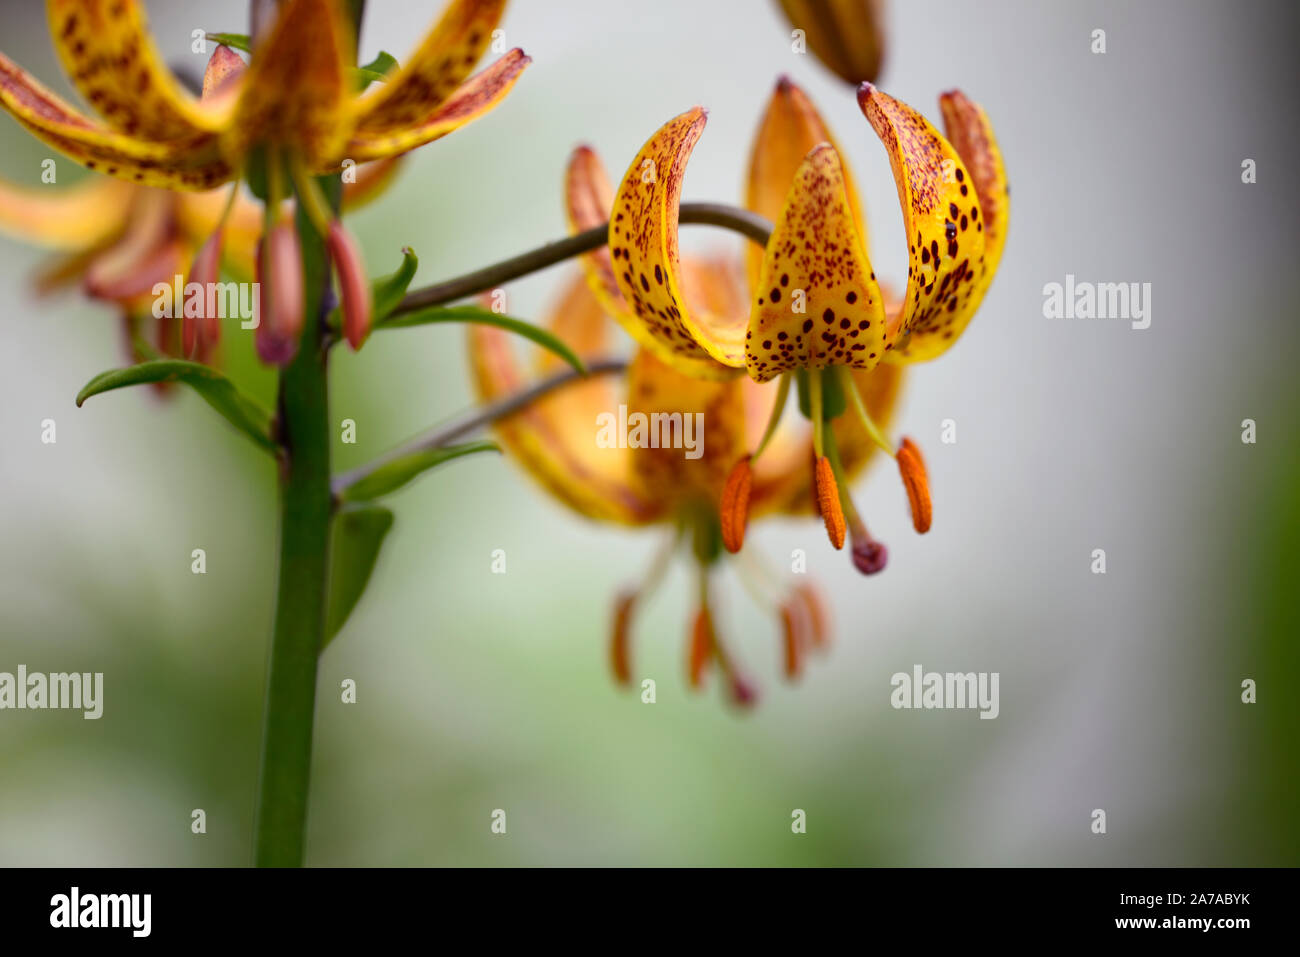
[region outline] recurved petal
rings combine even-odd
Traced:
[[[861,369],[874,368],[886,350],[887,333],[881,292],[861,242],[837,150],[829,144],[821,144],[808,155],[796,174],[783,209],[766,248],[746,336],[746,356],[749,375],[761,383],[792,369],[845,365]]]
[[[231,178],[231,168],[217,153],[215,135],[202,134],[190,140],[165,143],[150,143],[117,132],[89,119],[51,92],[6,57],[0,53],[0,104],[36,137],[87,168],[144,185],[180,190],[208,189]]]
[[[403,66],[384,83],[373,86],[356,104],[358,131],[368,133],[392,132],[421,125],[461,84],[487,49],[505,8],[506,0],[453,0],[412,56],[403,62]]]
[[[26,242],[60,250],[77,251],[91,248],[107,241],[123,229],[133,193],[132,188],[119,180],[93,175],[70,187],[45,186],[37,187],[22,187],[0,180],[0,230]]]
[[[679,265],[678,227],[680,198],[687,160],[705,125],[705,112],[698,107],[671,120],[644,145],[628,169],[616,193],[610,226],[609,241],[616,282],[631,310],[623,313],[630,334],[664,361],[689,374],[726,378],[745,363],[743,317],[716,316],[689,306],[683,294]]]
[[[960,232],[976,231],[984,236],[985,250],[970,287],[969,295],[962,300],[960,318],[954,317],[947,327],[930,333],[914,332],[907,344],[892,361],[924,361],[942,354],[970,321],[991,284],[1004,248],[1009,215],[1009,193],[1002,157],[990,123],[982,108],[956,90],[939,97],[946,136],[966,165],[968,176],[958,185],[961,196]],[[972,189],[978,202],[970,201]]]
[[[794,177],[807,156],[818,145],[825,142],[838,147],[827,126],[805,93],[786,77],[780,77],[761,121],[751,149],[745,199],[747,208],[773,221],[781,215]],[[843,174],[848,201],[858,227],[863,249],[870,250],[859,198],[849,169],[843,168]],[[764,251],[751,243],[746,251],[748,276],[751,288],[756,288]]]
[[[222,135],[221,148],[228,160],[237,164],[253,144],[265,141],[294,149],[313,170],[339,164],[351,130],[351,115],[348,104],[350,76],[345,65],[354,52],[355,39],[344,14],[342,0],[286,0],[280,6],[280,15],[264,40],[257,44],[243,79],[232,122]]]
[[[532,60],[519,49],[514,49],[465,82],[430,112],[406,125],[385,129],[357,129],[347,147],[347,157],[360,162],[392,156],[426,144],[442,137],[490,112],[505,98],[522,72]]]
[[[866,83],[858,90],[859,105],[886,147],[895,177],[909,246],[909,278],[900,313],[891,315],[888,348],[899,351],[909,347],[908,337],[923,337],[927,342],[929,359],[950,347],[973,315],[975,280],[985,266],[985,236],[979,223],[972,218],[972,209],[978,214],[979,203],[970,186],[970,176],[955,148],[922,115]]]
[[[658,520],[664,513],[663,504],[644,497],[633,487],[628,449],[602,448],[596,443],[597,412],[617,410],[615,392],[608,381],[592,380],[567,386],[497,422],[494,430],[509,453],[552,495],[579,513],[595,519],[637,526]],[[467,332],[473,382],[480,401],[489,401],[525,388],[528,383],[513,353],[509,337],[501,329],[473,324]],[[561,299],[561,306],[572,304],[582,308],[582,296],[591,301],[580,281]]]
[[[114,130],[149,141],[189,140],[218,130],[225,120],[220,114],[203,109],[170,72],[152,41],[142,3],[137,0],[47,0],[47,15],[56,50],[75,87]]]
[[[804,31],[806,43],[824,64],[843,79],[854,84],[874,80],[880,71],[884,46],[883,0],[779,0],[792,26]]]
[[[639,350],[628,369],[629,446],[634,444],[635,415],[642,414],[643,436],[631,454],[636,484],[649,499],[680,505],[698,499],[716,507],[731,469],[747,451],[743,379],[738,377],[726,381],[706,380],[683,374],[645,349]]]
[[[613,318],[640,344],[673,363],[674,367],[689,374],[708,379],[730,378],[732,372],[700,352],[671,352],[656,339],[628,304],[619,286],[608,244],[580,257],[581,264],[593,294],[609,316]],[[605,224],[610,218],[614,200],[614,191],[604,167],[595,151],[587,146],[579,146],[572,154],[566,170],[565,203],[570,232],[576,233]]]

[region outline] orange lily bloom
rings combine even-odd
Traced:
[[[132,361],[142,358],[132,344],[141,323],[156,323],[152,345],[165,355],[188,355],[210,363],[220,336],[220,325],[213,316],[191,324],[189,320],[153,317],[154,287],[158,282],[171,285],[179,274],[194,282],[215,281],[220,267],[237,281],[251,280],[263,224],[262,206],[233,186],[204,192],[175,192],[132,184],[104,176],[92,176],[70,187],[23,187],[0,180],[0,231],[28,243],[57,251],[59,255],[36,279],[36,289],[43,294],[78,280],[87,297],[116,306],[122,315]],[[399,160],[386,160],[359,167],[355,181],[344,186],[344,209],[356,208],[373,198],[390,180]],[[198,275],[202,252],[218,234],[225,237],[205,277]]]
[[[805,513],[814,502],[807,467],[814,451],[810,428],[784,423],[769,429],[781,389],[729,374],[699,375],[695,364],[683,370],[643,335],[623,380],[597,379],[573,382],[496,423],[496,431],[506,449],[556,498],[588,518],[634,527],[664,525],[673,529],[670,542],[689,535],[699,573],[699,603],[689,632],[687,681],[696,688],[713,665],[726,679],[733,703],[751,704],[755,691],[720,638],[711,599],[711,582],[738,502],[755,515]],[[548,326],[585,358],[609,355],[610,316],[635,333],[626,302],[613,274],[624,257],[604,247],[583,258],[587,279],[566,285]],[[812,585],[786,586],[751,558],[736,558],[742,578],[783,627],[781,664],[787,677],[797,678],[808,651],[827,643],[828,620]],[[684,301],[719,314],[744,314],[747,296],[740,263],[724,258],[699,258],[679,262]],[[660,415],[682,428],[698,412],[702,433],[698,458],[685,455],[683,448],[659,447],[605,447],[598,439],[598,423],[620,408],[628,421]],[[570,160],[565,184],[570,231],[577,233],[610,218],[615,193],[595,152],[580,146]],[[503,331],[478,325],[469,331],[471,365],[479,397],[487,401],[517,391],[527,383]],[[665,568],[662,557],[641,586],[618,596],[610,645],[611,666],[620,685],[632,682],[630,634],[634,612]],[[871,413],[882,421],[889,419],[902,382],[902,369],[891,365],[863,376],[860,383]],[[858,474],[875,450],[858,421],[846,418],[833,424],[847,474]],[[767,433],[764,451],[741,487],[727,479],[732,464]],[[557,358],[541,352],[536,372],[542,375],[556,368]],[[770,172],[761,169],[750,188],[761,193]],[[774,605],[769,597],[774,589],[782,596]]]
[[[507,93],[530,60],[516,48],[472,78],[468,74],[490,44],[506,0],[454,0],[406,65],[364,93],[356,93],[351,72],[355,43],[344,0],[284,0],[275,21],[255,42],[249,64],[227,47],[218,46],[207,67],[201,99],[194,99],[161,63],[138,0],[46,0],[55,47],[75,86],[100,114],[102,123],[81,114],[0,54],[0,103],[37,137],[87,167],[136,184],[178,190],[205,190],[242,176],[254,150],[265,149],[265,163],[249,163],[249,175],[263,170],[268,208],[254,271],[268,308],[257,328],[256,346],[264,362],[283,365],[294,357],[304,323],[301,260],[297,236],[282,207],[288,173],[314,225],[326,241],[342,284],[346,339],[357,350],[369,332],[372,304],[358,248],[336,220],[313,176],[340,170],[347,164],[390,159],[449,133],[492,109]],[[223,219],[194,258],[191,273],[203,283],[215,279],[223,241]],[[202,352],[200,328],[216,329],[213,317],[183,327],[185,352]]]
[[[895,301],[880,285],[866,253],[865,231],[856,190],[828,130],[802,92],[782,79],[755,141],[747,205],[775,222],[765,250],[749,255],[749,310],[719,311],[686,298],[677,240],[679,194],[687,160],[706,123],[699,107],[672,119],[642,148],[618,187],[610,229],[611,269],[589,267],[594,284],[615,316],[638,341],[681,372],[717,379],[745,372],[757,383],[795,375],[814,430],[814,473],[819,507],[832,543],[840,549],[851,532],[855,564],[864,571],[877,570],[878,546],[869,538],[845,487],[847,476],[834,431],[824,427],[851,407],[866,434],[898,463],[918,533],[930,528],[931,504],[923,458],[909,439],[895,452],[863,400],[862,377],[942,355],[968,325],[992,281],[1005,241],[1009,207],[1006,177],[992,128],[982,110],[956,90],[940,97],[948,139],[908,106],[863,83],[858,103],[890,153],[912,260],[903,297]],[[737,499],[727,548],[740,549],[745,521],[743,503]],[[755,460],[740,456],[731,481],[742,486]]]
[[[0,104],[35,136],[86,167],[140,184],[180,190],[206,190],[239,176],[249,150],[262,143],[276,148],[315,175],[338,170],[347,158],[359,163],[394,156],[442,137],[491,110],[504,98],[530,59],[515,48],[472,78],[469,72],[488,48],[506,0],[454,0],[409,61],[384,82],[357,96],[348,69],[356,46],[342,0],[284,0],[278,20],[257,43],[246,71],[232,53],[218,87],[200,101],[187,92],[165,66],[149,33],[142,4],[136,0],[47,0],[47,13],[56,50],[75,87],[100,115],[99,121],[79,112],[0,53]]]

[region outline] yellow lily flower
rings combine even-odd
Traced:
[[[835,433],[823,431],[824,420],[841,414],[825,405],[840,384],[868,436],[898,462],[918,533],[929,530],[931,506],[923,459],[914,443],[907,441],[895,452],[861,401],[859,378],[878,370],[935,358],[951,346],[970,321],[993,279],[1005,241],[1009,205],[1006,178],[992,128],[982,110],[958,91],[940,97],[948,139],[912,109],[865,83],[858,92],[859,104],[889,153],[909,239],[911,264],[903,297],[895,302],[880,285],[866,253],[865,232],[856,191],[828,131],[803,93],[782,79],[754,146],[748,201],[751,208],[774,220],[775,228],[762,254],[750,256],[751,298],[748,313],[718,313],[684,298],[677,240],[679,199],[686,163],[707,119],[699,107],[670,120],[641,150],[618,187],[609,238],[613,269],[589,269],[600,293],[634,338],[685,373],[721,379],[744,370],[757,383],[799,373],[813,421],[818,499],[832,544],[841,549],[847,532],[853,532],[856,563],[862,568],[871,544],[843,487],[846,476],[836,462]],[[741,548],[745,516],[742,496],[728,520],[728,549]],[[752,463],[742,457],[731,478],[739,486],[746,482]],[[822,369],[841,366],[835,379],[824,383]]]
[[[249,150],[261,143],[273,147],[313,174],[335,171],[349,158],[357,163],[394,156],[437,139],[493,109],[505,96],[530,59],[515,48],[472,78],[469,72],[490,44],[506,0],[454,0],[409,60],[385,82],[360,95],[354,94],[348,69],[355,45],[342,0],[284,0],[277,21],[257,43],[246,71],[235,65],[216,94],[198,100],[184,89],[164,64],[149,33],[142,4],[136,0],[47,0],[47,13],[56,50],[72,82],[101,117],[100,121],[80,113],[0,53],[0,104],[35,136],[84,166],[135,183],[179,190],[207,190],[239,176]]]
[[[639,345],[621,383],[605,379],[580,380],[555,391],[495,425],[502,444],[544,488],[569,507],[590,518],[627,526],[669,525],[672,543],[687,532],[692,537],[700,581],[699,604],[689,633],[688,680],[699,687],[707,668],[716,664],[728,684],[733,702],[743,705],[754,701],[754,689],[720,639],[710,600],[710,579],[726,533],[726,512],[718,507],[734,460],[763,438],[778,399],[777,388],[734,376],[702,376],[680,370],[647,345]],[[588,281],[573,280],[565,288],[549,320],[550,329],[586,358],[608,355],[611,314],[627,327],[625,301],[612,276],[617,261],[604,247],[583,259]],[[767,437],[765,451],[742,494],[755,515],[806,512],[813,503],[807,467],[814,450],[808,427],[782,424]],[[812,585],[784,586],[769,572],[746,560],[738,566],[757,597],[766,606],[774,586],[783,596],[770,610],[780,619],[783,632],[782,668],[790,679],[799,675],[807,650],[826,644],[828,622]],[[698,458],[688,457],[680,447],[605,447],[597,439],[599,421],[619,415],[620,403],[628,421],[657,414],[675,417],[681,436],[690,417],[699,413],[702,431]],[[572,155],[565,180],[569,228],[575,234],[610,218],[614,191],[595,152],[582,146]],[[683,296],[693,304],[724,314],[744,313],[747,297],[739,263],[723,257],[682,260]],[[478,396],[486,401],[517,392],[527,384],[503,331],[477,325],[469,331],[471,365]],[[630,631],[633,612],[665,568],[661,557],[642,586],[621,594],[616,603],[610,647],[611,666],[620,685],[631,683]],[[886,366],[862,382],[872,413],[887,422],[899,391],[903,370]],[[873,452],[873,446],[856,421],[835,422],[846,471],[857,473]],[[536,372],[540,375],[553,371],[558,361],[551,353],[541,352]],[[755,190],[763,187],[766,173],[755,181]]]

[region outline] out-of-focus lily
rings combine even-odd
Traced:
[[[163,63],[153,43],[139,0],[47,0],[48,17],[57,52],[78,91],[99,112],[100,122],[79,113],[0,53],[0,103],[37,137],[87,167],[137,184],[177,190],[205,190],[244,175],[253,152],[261,151],[268,209],[257,281],[269,286],[273,320],[256,338],[263,360],[281,365],[293,359],[304,317],[283,312],[300,301],[301,269],[295,243],[277,227],[288,174],[316,229],[329,242],[334,260],[347,286],[344,307],[348,341],[355,349],[366,336],[371,306],[369,284],[354,281],[361,265],[357,247],[338,225],[313,177],[356,164],[393,157],[437,139],[491,110],[504,98],[530,59],[517,48],[475,76],[469,74],[491,43],[506,0],[454,0],[405,65],[363,93],[357,93],[350,66],[355,60],[355,36],[346,14],[347,0],[283,0],[274,23],[256,39],[249,64],[226,46],[218,46],[207,67],[201,99],[189,95]],[[194,263],[201,276],[210,270],[223,239],[215,234],[206,255]]]
[[[801,38],[822,63],[844,80],[856,86],[864,82],[874,82],[878,77],[884,57],[884,0],[780,0],[780,4],[791,26],[803,32]]]
[[[155,284],[173,285],[177,275],[184,277],[184,285],[217,282],[222,269],[237,282],[254,278],[256,254],[263,226],[263,208],[233,185],[205,192],[176,192],[132,184],[104,176],[92,176],[70,187],[47,185],[28,188],[0,180],[0,231],[24,242],[57,251],[58,255],[36,278],[36,291],[45,293],[78,281],[87,297],[115,306],[122,316],[133,361],[141,358],[133,344],[142,325],[153,324],[152,346],[162,353],[213,361],[221,330],[217,317],[204,314],[184,316],[178,304],[173,304],[175,318],[154,316]],[[373,198],[390,180],[398,160],[385,160],[357,168],[355,181],[344,185],[343,208],[354,209]]]
[[[754,382],[797,379],[803,408],[813,424],[817,499],[831,542],[839,549],[851,533],[854,563],[865,572],[878,570],[883,557],[848,497],[837,434],[824,426],[851,408],[867,436],[898,462],[918,533],[930,528],[931,504],[921,451],[908,439],[896,450],[885,438],[861,392],[862,378],[884,369],[935,358],[951,346],[970,321],[989,286],[1001,256],[1008,219],[1008,192],[1000,154],[985,113],[958,91],[942,95],[947,139],[916,112],[866,83],[859,89],[859,104],[889,152],[902,208],[911,262],[902,299],[887,298],[868,259],[859,201],[829,132],[802,92],[782,79],[755,142],[747,204],[776,223],[764,251],[750,258],[751,297],[749,311],[721,312],[687,301],[677,247],[678,207],[686,162],[706,122],[698,107],[671,120],[642,148],[618,187],[610,229],[611,269],[591,268],[592,277],[616,315],[634,337],[674,367],[688,374],[719,378],[745,370]],[[730,496],[735,512],[727,517],[728,549],[740,549],[745,521],[744,497]],[[742,488],[757,455],[739,459],[730,481]]]
[[[747,514],[798,513],[808,510],[812,496],[807,469],[813,450],[809,429],[788,423],[769,429],[780,389],[736,376],[702,376],[676,368],[644,344],[636,352],[622,383],[593,378],[566,386],[496,424],[502,442],[543,487],[567,505],[590,518],[628,526],[667,525],[674,544],[684,535],[691,540],[699,575],[698,604],[688,636],[688,682],[699,686],[708,668],[715,665],[727,681],[731,699],[741,706],[753,702],[755,692],[721,638],[711,597],[713,573],[722,558],[727,519],[726,476],[734,461],[766,436],[766,450],[743,489]],[[627,306],[611,274],[623,261],[602,248],[583,261],[589,282],[574,281],[565,290],[552,316],[550,328],[585,357],[607,355],[611,314],[627,325]],[[807,652],[827,642],[827,619],[812,585],[789,586],[749,554],[733,559],[754,596],[782,624],[782,668],[791,679],[799,674]],[[570,231],[579,232],[610,217],[614,191],[595,152],[584,146],[573,153],[565,180]],[[740,264],[722,257],[682,260],[683,297],[701,307],[728,313],[745,310],[746,293]],[[486,400],[514,392],[527,384],[502,331],[478,325],[469,332],[472,366],[479,395]],[[610,648],[612,669],[621,685],[632,682],[630,635],[634,614],[665,569],[671,546],[656,560],[643,584],[622,594],[616,602]],[[598,441],[599,423],[620,417],[620,404],[628,422],[670,423],[681,443],[656,441],[656,447],[611,447]],[[901,384],[902,370],[886,366],[861,383],[873,415],[888,420]],[[855,474],[874,450],[856,421],[845,419],[832,426],[840,439],[845,469]],[[685,455],[684,433],[698,412],[699,457]],[[547,352],[540,357],[537,373],[550,372],[557,360]]]
[[[394,156],[437,139],[488,112],[502,100],[529,61],[520,49],[513,49],[476,76],[469,73],[490,45],[506,0],[455,0],[402,68],[360,95],[354,92],[349,66],[354,61],[355,43],[342,0],[284,0],[275,24],[256,43],[248,69],[229,49],[209,74],[207,94],[201,101],[186,91],[164,64],[154,44],[140,0],[47,0],[48,19],[56,49],[73,84],[99,115],[99,120],[79,112],[0,53],[0,104],[37,137],[86,167],[133,182],[179,190],[206,190],[239,176],[250,149],[261,144],[276,149],[314,175],[338,170],[347,158],[357,163]]]

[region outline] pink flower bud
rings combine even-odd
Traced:
[[[353,350],[358,350],[370,331],[372,315],[372,302],[371,291],[359,250],[355,241],[338,220],[333,220],[327,238],[327,244],[339,281],[344,335]]]
[[[198,357],[205,362],[220,339],[220,319],[213,310],[210,315],[208,310],[209,298],[207,291],[211,284],[218,282],[224,230],[219,229],[207,239],[195,257],[186,282],[186,288],[195,283],[201,291],[198,314],[191,317],[191,309],[185,309],[182,324],[182,345],[185,357]]]
[[[262,308],[255,339],[259,357],[268,364],[281,366],[289,364],[296,353],[303,326],[304,293],[301,257],[298,237],[292,222],[287,220],[274,225],[265,239],[265,262],[259,262],[262,291],[270,293],[261,297]]]

